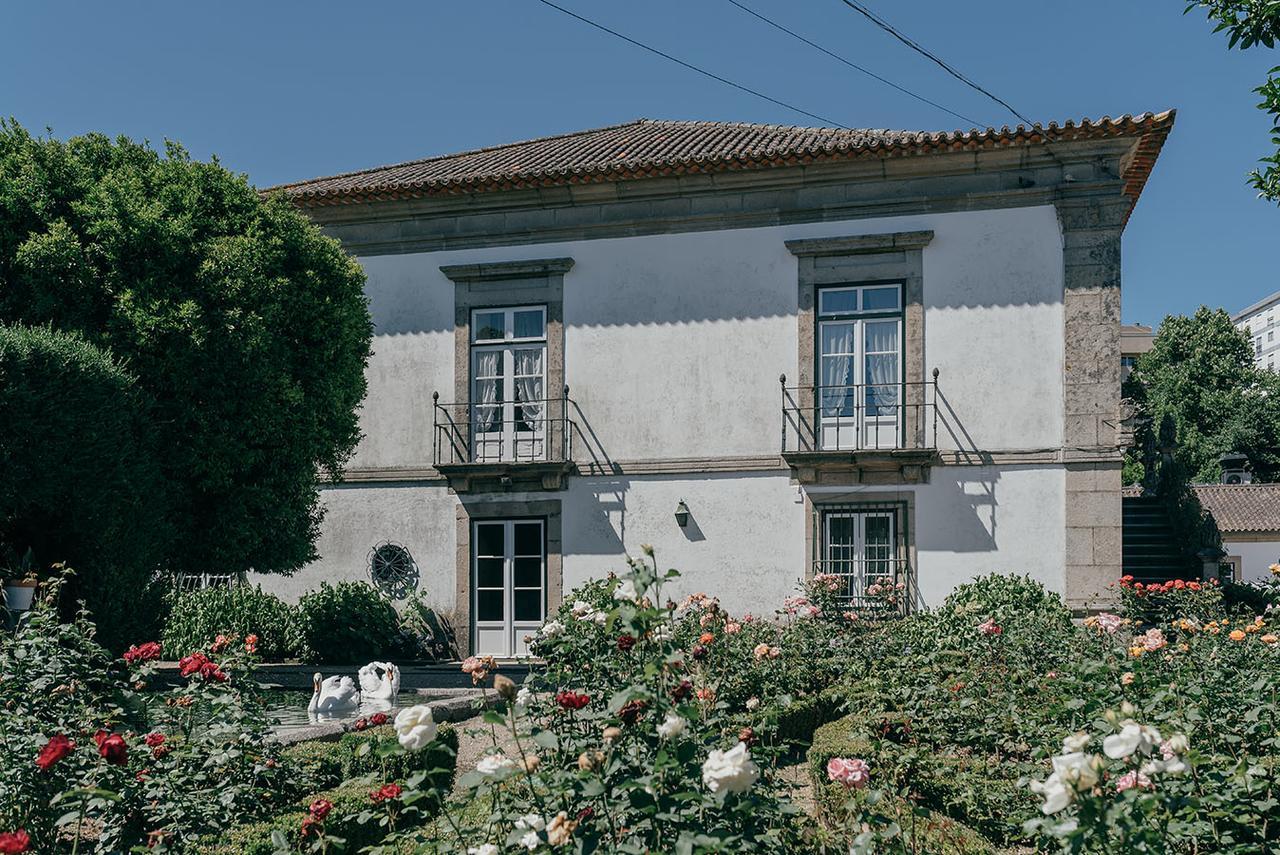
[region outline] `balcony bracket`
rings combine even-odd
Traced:
[[[792,481],[800,485],[903,484],[928,483],[930,467],[940,461],[938,453],[935,449],[887,449],[883,450],[841,451],[786,451],[781,455],[790,468]]]
[[[577,473],[577,465],[571,461],[537,461],[533,462],[455,463],[437,464],[435,468],[447,480],[452,491],[459,494],[557,491],[565,489],[568,476]]]

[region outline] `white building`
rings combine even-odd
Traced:
[[[1256,366],[1277,371],[1280,363],[1280,290],[1234,315],[1232,319],[1238,329],[1242,330],[1251,340]]]
[[[1233,565],[1235,580],[1247,582],[1258,582],[1271,580],[1270,566],[1280,562],[1280,484],[1270,483],[1225,484],[1195,485],[1194,490],[1202,505],[1213,514],[1223,539],[1224,561]]]
[[[1120,236],[1174,120],[1170,113],[1024,129],[935,134],[647,120],[289,185],[281,189],[361,260],[376,329],[361,445],[344,483],[323,491],[327,513],[317,563],[292,577],[261,580],[291,597],[326,579],[368,578],[370,552],[411,560],[418,591],[448,613],[469,650],[511,655],[567,591],[653,543],[661,563],[683,572],[676,595],[705,589],[736,611],[770,612],[801,578],[820,570],[846,575],[854,599],[876,578],[901,578],[917,602],[935,603],[967,578],[995,571],[1028,573],[1081,607],[1097,600],[1120,571]]]

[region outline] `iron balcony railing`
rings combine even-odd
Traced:
[[[783,454],[832,451],[936,450],[938,413],[938,370],[934,369],[931,381],[884,384],[859,384],[787,386],[785,375],[781,376],[782,398],[781,449]]]
[[[893,558],[881,559],[857,557],[819,559],[813,563],[813,575],[830,574],[841,580],[841,588],[836,592],[844,604],[854,610],[879,611],[895,611],[905,614],[917,610],[921,602],[915,574],[906,559]]]
[[[460,464],[568,462],[572,460],[572,437],[576,423],[570,418],[571,404],[566,386],[561,397],[524,400],[457,403],[439,403],[439,393],[433,393],[433,462],[436,466]]]

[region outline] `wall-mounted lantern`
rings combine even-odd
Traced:
[[[675,513],[675,519],[679,527],[684,528],[688,525],[690,511],[683,498],[678,504]]]

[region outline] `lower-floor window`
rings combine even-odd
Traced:
[[[474,522],[473,545],[473,602],[475,653],[506,657],[528,654],[524,637],[536,631],[543,622],[545,614],[545,580],[546,570],[545,525],[541,519],[519,519],[515,520],[487,520]]]
[[[814,573],[834,574],[843,580],[842,594],[855,604],[868,599],[868,589],[877,584],[897,584],[906,567],[899,557],[899,536],[896,510],[860,510],[840,509],[821,512],[821,545]]]

